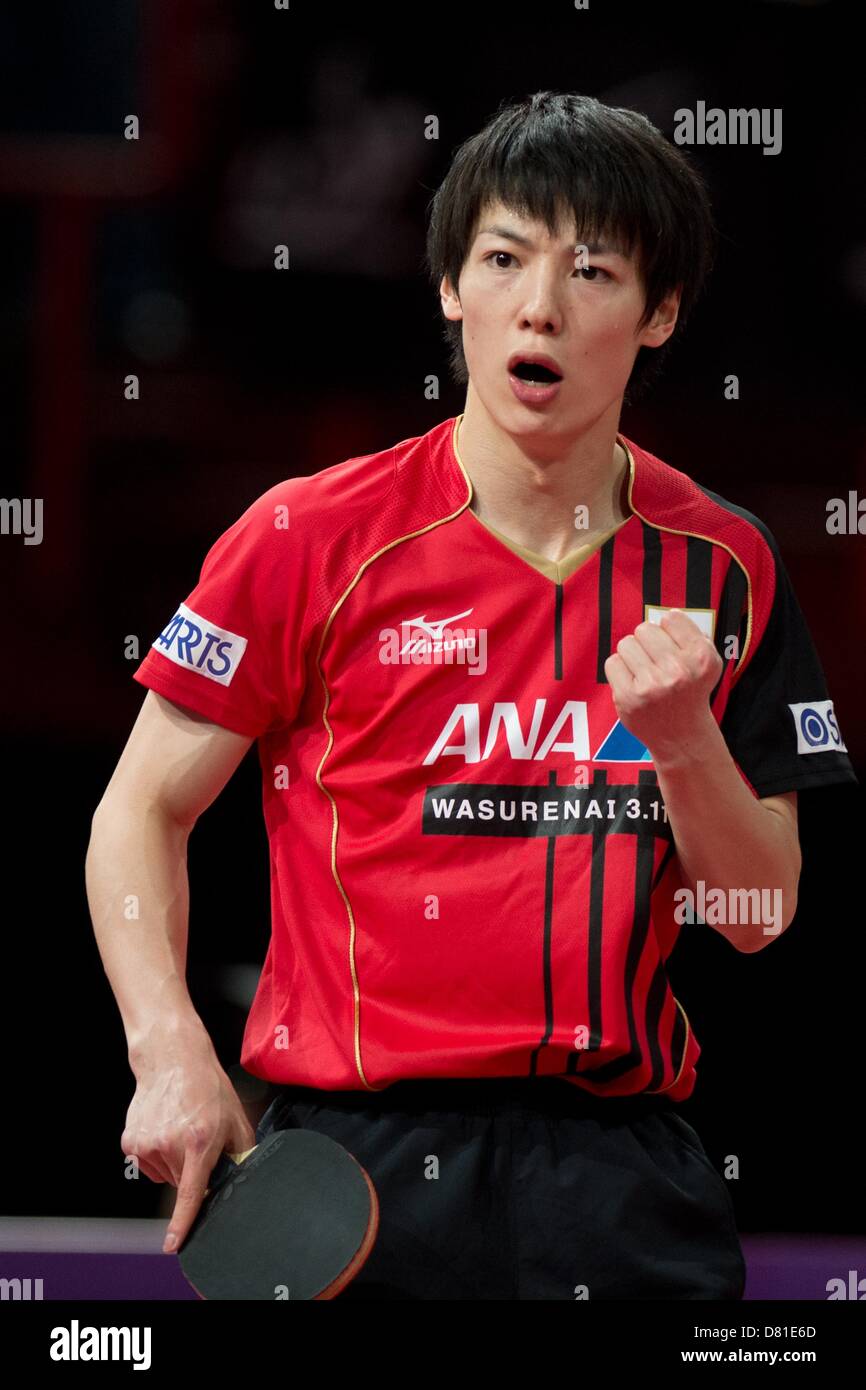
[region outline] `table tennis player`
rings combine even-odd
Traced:
[[[621,412],[657,373],[674,334],[682,330],[711,270],[716,235],[707,190],[695,166],[642,115],[578,95],[543,92],[503,107],[457,151],[431,205],[426,256],[465,409],[415,436],[274,484],[216,539],[188,593],[133,674],[149,693],[93,821],[87,884],[100,951],[123,1018],[136,1085],[122,1142],[150,1178],[178,1187],[165,1249],[183,1242],[220,1153],[244,1150],[277,1127],[313,1127],[344,1144],[375,1182],[380,1207],[378,1243],[343,1297],[374,1299],[741,1299],[746,1273],[728,1187],[679,1109],[695,1088],[700,1044],[665,970],[691,899],[774,903],[771,922],[747,912],[692,917],[746,954],[771,946],[795,916],[800,865],[797,793],[855,778],[818,656],[773,535],[759,518],[701,484],[701,440],[674,467],[619,431]],[[275,1089],[255,1134],[185,986],[188,836],[255,740],[260,762],[271,871],[272,936],[243,1039],[241,1065]],[[135,931],[118,922],[117,901],[138,892],[145,909]]]

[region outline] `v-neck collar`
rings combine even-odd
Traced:
[[[468,509],[475,520],[491,534],[494,539],[506,547],[532,568],[553,582],[559,584],[564,583],[574,573],[619,530],[627,524],[633,514],[628,516],[607,531],[571,551],[560,561],[551,561],[516,542]]]
[[[479,517],[471,508],[471,502],[474,495],[474,487],[460,456],[457,444],[458,430],[463,417],[463,412],[454,419],[450,435],[451,452],[467,484],[469,493],[465,509],[493,540],[515,555],[525,564],[555,584],[562,584],[614,535],[637,515],[632,511],[612,528],[570,552],[559,561],[552,561],[515,541]],[[635,462],[627,441],[617,432],[616,440],[625,450],[629,465],[630,483],[634,476]]]

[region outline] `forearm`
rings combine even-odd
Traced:
[[[185,980],[189,897],[186,850],[190,831],[154,807],[134,808],[108,800],[95,813],[85,866],[86,886],[93,926],[103,965],[123,1019],[132,1070],[137,1073],[143,1059],[164,1048],[173,1049],[177,1045],[209,1047],[211,1042],[192,1004]]]
[[[781,923],[768,926],[760,920],[709,922],[740,950],[757,950],[789,925],[796,909],[800,850],[794,853],[790,831],[782,817],[755,798],[740,775],[715,720],[709,715],[705,728],[679,748],[653,754],[659,784],[674,837],[683,883],[695,892],[701,880],[706,894],[719,889],[727,896],[732,890],[751,890],[770,895],[758,900],[780,908]]]

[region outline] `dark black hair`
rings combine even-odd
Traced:
[[[629,403],[659,374],[673,339],[680,335],[715,260],[716,234],[706,184],[696,168],[643,114],[629,109],[609,106],[587,95],[542,91],[510,105],[502,105],[485,127],[458,147],[445,178],[430,202],[425,264],[436,292],[445,274],[455,291],[483,209],[498,200],[525,218],[542,221],[553,236],[561,217],[573,213],[578,243],[607,239],[636,260],[646,300],[639,327],[645,327],[665,295],[682,286],[677,328],[661,348],[640,348],[625,393]],[[469,381],[462,343],[462,321],[444,320],[444,336],[450,350],[450,370],[457,385]]]

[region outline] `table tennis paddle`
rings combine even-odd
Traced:
[[[183,1274],[201,1297],[207,1300],[310,1300],[335,1298],[362,1268],[374,1244],[378,1229],[378,1199],[369,1174],[344,1147],[328,1136],[312,1129],[295,1128],[270,1132],[256,1147],[237,1155],[223,1154],[213,1170],[203,1204],[178,1256]]]

